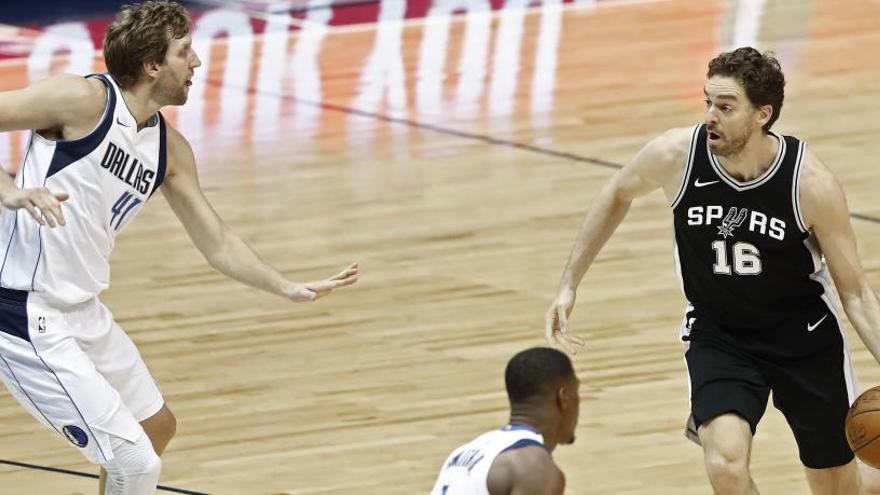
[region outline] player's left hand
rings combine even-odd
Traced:
[[[545,316],[545,338],[551,346],[560,347],[567,352],[571,354],[576,354],[579,348],[582,348],[585,344],[584,339],[580,337],[569,333],[568,319],[573,308],[576,296],[575,290],[567,289],[561,289]]]
[[[310,282],[293,284],[292,290],[287,292],[287,296],[291,301],[298,302],[314,301],[330,293],[335,289],[351,285],[357,282],[359,274],[359,264],[353,263],[341,272],[332,277],[322,280]]]
[[[64,226],[66,222],[60,205],[69,198],[68,193],[61,191],[51,192],[44,187],[20,189],[15,186],[11,185],[0,194],[0,203],[4,207],[11,210],[24,209],[41,225],[53,228],[57,225]]]

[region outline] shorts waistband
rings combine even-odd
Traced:
[[[0,287],[0,298],[10,301],[18,302],[22,303],[26,303],[28,298],[29,292],[21,290],[5,288],[6,287]]]

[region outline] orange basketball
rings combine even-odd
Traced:
[[[880,386],[867,390],[858,397],[849,410],[846,420],[846,436],[850,447],[861,461],[875,468],[880,468]]]

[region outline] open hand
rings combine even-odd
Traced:
[[[570,289],[561,289],[555,300],[553,302],[545,317],[545,338],[551,346],[557,347],[561,347],[568,353],[575,354],[579,348],[585,346],[585,341],[580,337],[568,333],[568,318],[572,311],[576,295],[574,291]]]
[[[68,194],[64,192],[51,193],[47,188],[34,188],[20,189],[11,187],[2,195],[1,204],[8,209],[15,210],[23,208],[41,225],[46,225],[53,227],[66,224],[61,207],[61,203],[69,198]]]
[[[359,264],[353,263],[341,272],[334,276],[323,280],[303,283],[294,283],[292,290],[288,292],[287,296],[290,300],[295,302],[308,301],[314,301],[330,293],[335,289],[354,284],[358,280],[359,272]]]

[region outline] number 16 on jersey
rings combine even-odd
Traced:
[[[732,272],[741,275],[757,275],[761,273],[762,268],[759,249],[755,246],[746,242],[737,242],[733,243],[731,251],[732,257],[728,257],[728,243],[724,240],[715,240],[711,245],[715,253],[715,263],[713,267],[714,274],[727,275],[731,275]],[[733,262],[732,267],[728,260],[732,258]]]

